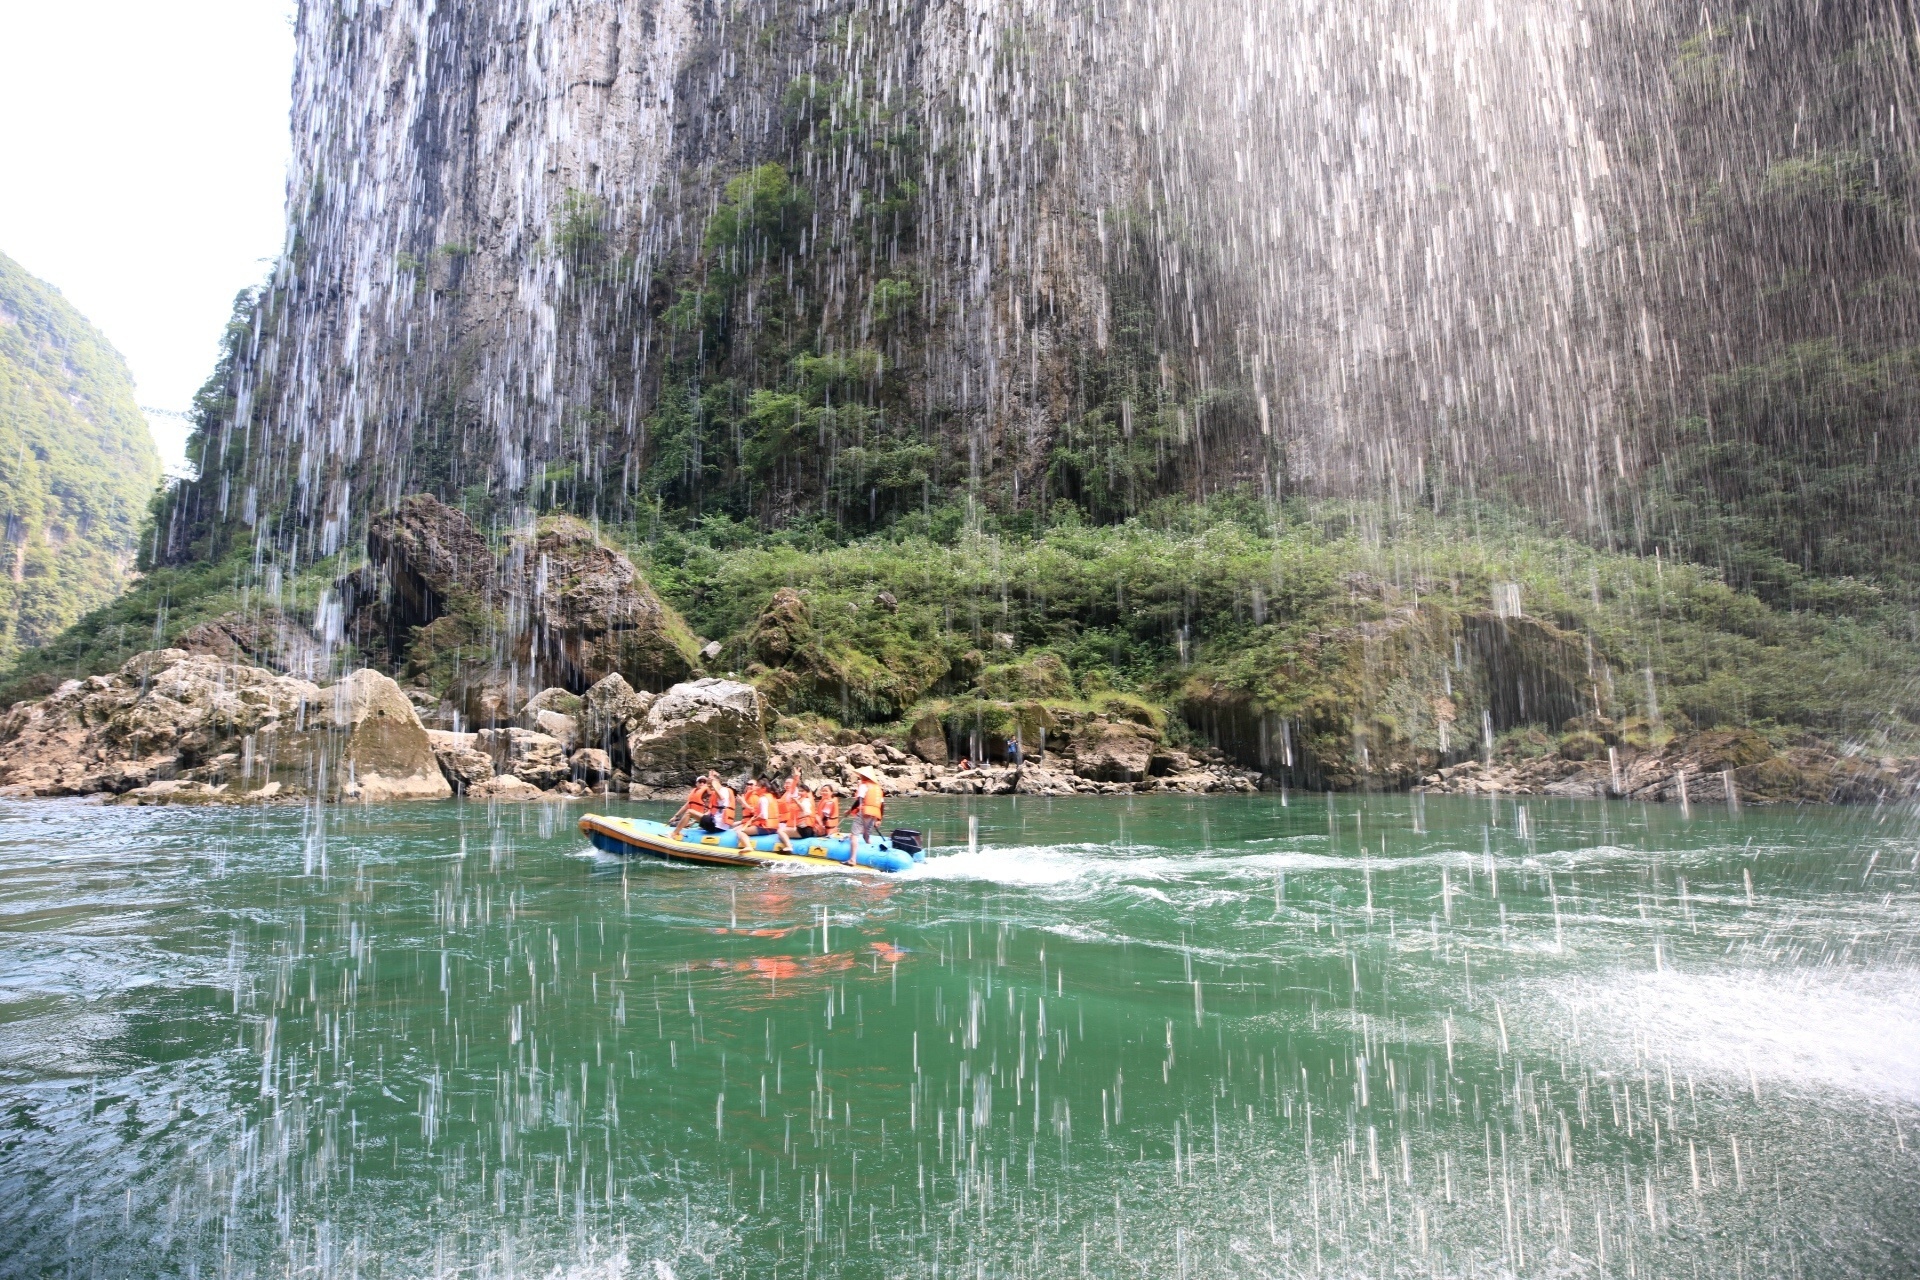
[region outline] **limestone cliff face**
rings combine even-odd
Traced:
[[[224,522],[325,554],[349,542],[367,513],[415,490],[487,496],[507,519],[555,507],[618,519],[663,507],[773,522],[814,513],[860,530],[950,502],[1019,517],[1064,499],[1107,521],[1169,493],[1353,491],[1436,508],[1498,488],[1608,539],[1649,546],[1684,518],[1648,502],[1649,465],[1733,384],[1715,379],[1816,339],[1870,355],[1912,347],[1914,313],[1876,284],[1913,253],[1907,111],[1920,66],[1890,33],[1908,25],[1889,0],[1821,10],[1767,0],[1742,24],[1702,28],[1698,6],[1516,3],[1494,12],[1435,0],[838,0],[794,5],[765,0],[304,0],[300,8],[287,255],[232,345],[199,451],[207,475],[172,507],[162,554],[182,557]],[[1895,414],[1863,393],[1845,414],[1803,413],[1774,434],[1820,442],[1805,421],[1851,414],[1893,440]]]
[[[644,498],[735,507],[767,518],[822,504],[858,522],[982,484],[1012,508],[1044,501],[1052,445],[1118,377],[1142,389],[1114,394],[1109,431],[1148,439],[1155,387],[1188,377],[1190,353],[1159,359],[1155,307],[1116,318],[1112,282],[1152,275],[1119,211],[1143,196],[1149,179],[1130,102],[1147,70],[1129,58],[1128,22],[1069,9],[1016,14],[980,0],[817,6],[666,0],[488,0],[454,7],[416,0],[375,7],[307,0],[299,17],[288,253],[230,364],[228,416],[210,427],[205,480],[184,495],[168,533],[178,555],[208,521],[252,523],[289,513],[323,554],[345,544],[366,512],[423,487],[449,495],[479,486],[509,503],[622,513]],[[1132,326],[1124,369],[1112,368],[1122,323]]]

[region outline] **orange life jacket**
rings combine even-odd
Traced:
[[[729,788],[722,786],[712,800],[709,812],[722,815],[728,826],[737,822],[737,795]]]
[[[793,790],[790,788],[783,791],[778,798],[778,809],[781,823],[790,826],[797,826],[800,815],[800,807]]]
[[[861,792],[856,798],[859,812],[865,817],[877,821],[883,816],[884,806],[884,796],[881,786],[877,783],[867,780]]]
[[[697,817],[715,812],[714,798],[711,789],[705,780],[700,780],[689,792],[686,798],[685,807],[690,814]]]
[[[833,793],[828,793],[817,798],[816,809],[820,829],[830,831],[837,825],[839,810],[837,798]]]
[[[779,801],[772,791],[763,789],[758,793],[753,802],[754,812],[761,826],[770,829],[779,826]]]

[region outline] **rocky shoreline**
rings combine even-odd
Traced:
[[[822,648],[808,602],[792,588],[776,588],[745,634],[728,643],[703,641],[657,596],[630,560],[573,517],[552,517],[517,533],[497,555],[463,513],[418,494],[372,522],[366,565],[336,580],[310,626],[272,609],[208,620],[181,633],[177,646],[136,654],[113,672],[67,681],[0,714],[0,796],[75,796],[122,804],[469,799],[498,802],[615,796],[677,802],[698,772],[801,776],[850,788],[857,770],[875,770],[892,795],[1246,794],[1286,786],[1757,804],[1887,802],[1920,791],[1920,759],[1863,754],[1815,737],[1578,714],[1560,725],[1510,728],[1482,758],[1446,763],[1446,733],[1434,744],[1408,730],[1426,705],[1408,683],[1398,719],[1374,717],[1366,733],[1296,732],[1205,690],[1186,690],[1186,720],[1228,748],[1187,746],[1166,708],[1129,694],[1076,688],[1058,654],[1017,654],[1014,636],[994,635],[994,656],[968,655],[971,692],[903,702],[886,732],[842,726],[816,710],[851,687],[844,662]],[[1535,707],[1572,705],[1573,637],[1540,623],[1510,618],[1474,622],[1485,680],[1528,677]],[[1428,708],[1434,725],[1456,724],[1469,670]],[[1300,764],[1277,777],[1247,766],[1274,752]],[[345,653],[371,665],[319,684]],[[1413,644],[1413,615],[1375,637]],[[878,591],[871,606],[883,613],[899,603]]]
[[[1608,798],[1679,804],[1707,803],[1767,805],[1803,803],[1877,804],[1920,794],[1920,758],[1847,752],[1819,739],[1806,739],[1779,748],[1756,731],[1719,729],[1679,734],[1657,747],[1623,742],[1590,744],[1576,741],[1572,757],[1565,745],[1530,755],[1511,750],[1490,760],[1470,760],[1444,767],[1425,777],[1416,789],[1432,794],[1473,795],[1534,795],[1600,799]]]
[[[657,695],[635,690],[617,672],[579,695],[551,687],[533,696],[503,725],[472,731],[428,727],[450,712],[417,706],[432,696],[365,668],[328,687],[212,654],[167,649],[138,654],[115,673],[66,682],[45,699],[18,704],[0,719],[0,797],[78,797],[119,804],[438,800],[461,796],[478,801],[570,800],[613,795],[676,802],[700,770],[784,776],[796,769],[813,785],[826,780],[851,789],[857,769],[875,770],[891,795],[1252,794],[1266,781],[1215,752],[1190,753],[1147,745],[1117,756],[1111,735],[1095,735],[1084,750],[1055,750],[1019,765],[989,764],[976,768],[922,759],[883,740],[828,743],[768,740],[765,699],[745,682],[708,678],[682,682]]]

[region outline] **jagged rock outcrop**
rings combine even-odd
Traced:
[[[441,771],[456,794],[464,794],[474,787],[490,780],[495,776],[493,757],[476,746],[477,733],[434,730],[428,730],[428,736]]]
[[[1485,736],[1532,722],[1558,723],[1589,708],[1593,682],[1606,679],[1584,639],[1539,618],[1407,603],[1379,582],[1355,580],[1348,585],[1357,599],[1374,594],[1386,616],[1307,639],[1292,662],[1270,677],[1266,696],[1197,680],[1183,690],[1182,710],[1189,725],[1203,738],[1218,743],[1244,765],[1269,773],[1289,784],[1317,788],[1408,787],[1442,766],[1483,750]]]
[[[413,704],[390,677],[364,668],[343,679],[321,695],[329,701],[333,726],[341,736],[335,761],[338,793],[343,799],[374,801],[447,799],[453,791],[443,775],[432,744]]]
[[[1156,740],[1152,734],[1139,726],[1124,722],[1096,721],[1085,726],[1075,735],[1072,746],[1073,771],[1081,777],[1106,782],[1136,782],[1149,776]]]
[[[662,603],[628,557],[599,539],[584,521],[554,516],[512,540],[498,561],[464,513],[426,495],[414,495],[371,523],[367,550],[384,589],[371,595],[360,570],[335,583],[336,596],[354,611],[346,633],[366,651],[379,653],[446,696],[468,728],[491,728],[515,722],[526,728],[541,710],[574,717],[579,708],[566,700],[615,673],[633,685],[661,689],[695,672],[699,643],[674,611]],[[539,703],[536,690],[558,689]]]
[[[1808,743],[1777,748],[1752,729],[1719,729],[1685,733],[1655,732],[1649,741],[1645,726],[1625,727],[1587,717],[1569,722],[1559,740],[1537,729],[1489,759],[1469,760],[1443,768],[1421,781],[1422,789],[1442,795],[1533,794],[1577,798],[1617,798],[1664,803],[1879,803],[1920,795],[1920,759],[1843,754],[1827,744]],[[1589,736],[1602,744],[1596,753],[1587,746]]]
[[[639,727],[657,695],[647,692],[636,692],[620,674],[614,672],[593,685],[583,697],[580,718],[580,739],[585,747],[606,751],[617,767],[626,767],[628,761],[627,740]]]
[[[440,798],[452,794],[412,703],[391,679],[369,669],[356,672],[329,689],[256,667],[171,649],[139,654],[115,673],[67,683],[44,701],[16,705],[0,723],[0,785],[13,794],[58,795],[142,792],[145,800],[202,794],[157,783],[200,782],[225,798],[313,794],[363,800]]]
[[[540,789],[549,788],[567,777],[569,773],[564,745],[552,736],[515,727],[477,731],[474,747],[490,756],[497,774],[511,774]]]
[[[698,667],[698,643],[679,617],[662,603],[628,557],[603,543],[583,521],[562,515],[542,521],[531,543],[516,543],[509,553],[505,588],[524,622],[522,649],[529,663],[569,689],[582,690],[617,672],[638,688],[663,689],[690,676]]]
[[[317,762],[311,722],[321,691],[309,682],[172,648],[135,655],[118,672],[65,683],[44,701],[17,704],[0,723],[0,786],[12,794],[63,795],[119,793],[182,777],[251,791],[275,782],[301,788],[311,787]]]
[[[768,759],[769,750],[760,695],[752,686],[733,680],[704,679],[672,687],[653,702],[639,728],[629,736],[628,751],[634,780],[654,787],[684,784],[711,768],[727,776],[762,767]]]
[[[564,751],[570,754],[580,743],[578,716],[583,707],[583,698],[559,688],[549,688],[536,695],[523,706],[515,719],[518,726],[552,737],[560,742]]]
[[[318,660],[320,647],[309,631],[270,606],[253,614],[229,613],[191,627],[176,637],[173,646],[189,653],[214,657],[224,662],[269,668],[284,673],[311,674]]]
[[[366,544],[370,563],[384,578],[390,591],[388,607],[394,625],[403,628],[427,625],[445,613],[458,593],[464,592],[482,600],[491,594],[495,568],[494,553],[464,513],[425,494],[414,494],[369,521]]]

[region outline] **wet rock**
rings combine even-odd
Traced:
[[[589,526],[574,517],[562,516],[544,521],[533,541],[514,546],[503,574],[514,606],[510,613],[524,619],[521,647],[527,660],[567,688],[584,689],[617,672],[637,687],[660,689],[691,676],[697,664],[697,648],[683,621],[658,598],[628,558],[596,538]]]
[[[197,804],[220,803],[230,798],[226,787],[190,780],[176,779],[155,782],[122,794],[114,803],[124,805]]]
[[[589,784],[598,784],[609,780],[614,772],[609,753],[599,748],[582,748],[571,755],[568,762],[573,780]]]
[[[938,716],[928,715],[920,718],[910,727],[908,737],[908,748],[911,753],[928,764],[941,765],[948,763],[949,755],[945,727]]]
[[[639,728],[629,736],[628,749],[635,780],[654,787],[687,783],[711,767],[726,776],[762,767],[770,757],[759,693],[749,685],[731,680],[704,679],[672,687],[652,704]]]
[[[449,604],[461,591],[482,599],[490,594],[496,569],[492,551],[464,513],[424,493],[406,497],[392,510],[375,515],[368,524],[367,545],[369,559],[390,585],[390,612],[398,629],[427,625],[446,612]]]
[[[607,752],[617,765],[624,767],[627,762],[627,739],[639,728],[656,695],[635,691],[623,676],[615,672],[593,685],[582,698],[579,741],[585,746]]]
[[[16,704],[0,721],[0,783],[38,795],[85,795],[103,791],[126,792],[210,767],[223,776],[204,780],[221,781],[234,773],[235,790],[252,790],[277,777],[294,786],[304,785],[322,745],[308,723],[321,692],[309,682],[177,648],[137,654],[117,672],[64,683],[42,701]]]
[[[253,615],[232,612],[192,627],[177,638],[174,646],[191,654],[215,657],[226,663],[264,667],[280,672],[312,669],[318,647],[311,634],[276,609],[268,607]]]
[[[463,793],[475,786],[490,780],[495,776],[493,757],[476,746],[477,733],[428,730],[428,737],[443,775],[456,793]]]
[[[1077,733],[1073,743],[1074,770],[1081,777],[1104,782],[1132,782],[1148,777],[1155,743],[1149,731],[1130,723],[1094,721]]]
[[[569,772],[562,744],[552,736],[521,728],[479,730],[475,735],[475,748],[489,755],[497,775],[511,774],[520,780],[543,790],[552,787],[567,776]]]
[[[523,711],[522,719],[528,728],[556,739],[561,745],[563,753],[571,754],[579,743],[578,724],[574,717],[549,710],[540,710],[528,718]]]
[[[453,794],[447,778],[443,775],[427,732],[412,704],[392,679],[370,669],[361,669],[321,694],[331,700],[332,725],[342,736],[334,767],[340,798],[367,801],[445,799]]]
[[[523,692],[516,688],[504,672],[491,668],[464,673],[456,682],[449,696],[454,705],[458,707],[464,724],[479,729],[511,724],[522,700]]]
[[[466,794],[469,800],[504,801],[521,801],[542,799],[544,795],[542,789],[509,773],[491,778],[470,788]]]
[[[584,704],[582,697],[559,687],[549,687],[530,697],[518,713],[517,721],[522,728],[536,728],[531,719],[541,712],[550,712],[569,717],[578,717]]]

